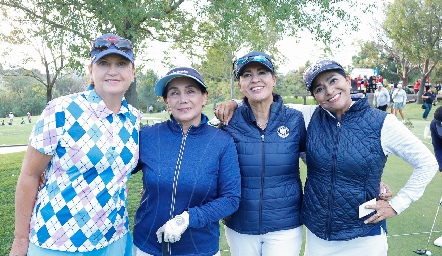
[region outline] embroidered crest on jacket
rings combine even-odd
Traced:
[[[289,129],[285,126],[280,126],[277,131],[279,136],[282,138],[284,138],[288,137],[290,133]]]

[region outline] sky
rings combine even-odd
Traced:
[[[275,60],[278,67],[278,72],[284,74],[292,70],[296,70],[303,65],[309,60],[314,61],[324,56],[322,43],[316,43],[308,32],[301,32],[299,38],[286,37],[278,43],[280,51],[285,58],[281,61]],[[357,45],[353,44],[359,39],[368,39],[372,36],[374,36],[374,32],[369,23],[373,23],[373,19],[374,15],[358,15],[362,17],[358,31],[351,31],[341,30],[347,33],[340,36],[344,45],[338,49],[333,49],[333,55],[326,57],[331,57],[345,66],[350,65],[352,56],[357,54],[359,50]],[[149,57],[153,60],[145,62],[145,66],[155,71],[160,76],[165,75],[169,69],[160,62],[165,58],[163,51],[171,45],[166,43],[155,42],[151,44],[151,50],[145,51],[150,53]],[[11,65],[21,64],[26,53],[32,52],[32,49],[27,49],[22,46],[17,47],[2,45],[0,43],[1,48],[12,47],[9,51],[10,55],[2,58],[1,64],[6,68]],[[192,61],[178,51],[173,51],[173,55],[177,57],[171,63],[176,66],[189,66]],[[42,69],[42,66],[37,63],[29,63],[24,67]],[[359,0],[365,2],[380,3],[385,2],[382,0]],[[9,28],[4,24],[0,24],[0,30],[6,30]],[[238,58],[247,52],[239,53]]]

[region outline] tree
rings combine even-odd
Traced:
[[[423,82],[438,63],[442,55],[441,43],[442,37],[442,4],[442,0],[396,0],[387,6],[386,13],[386,19],[383,27],[387,35],[392,41],[393,47],[403,54],[404,59],[418,66],[421,72]],[[421,83],[417,99],[418,104],[422,103],[422,97],[425,83]]]
[[[27,76],[32,78],[39,82],[46,87],[46,102],[52,101],[52,94],[53,88],[57,81],[64,76],[64,71],[67,66],[66,60],[69,53],[65,50],[64,35],[52,30],[44,21],[25,17],[24,13],[14,13],[8,17],[14,21],[20,22],[10,22],[11,30],[7,35],[4,30],[0,32],[0,37],[6,42],[10,44],[29,45],[34,49],[38,59],[36,60],[31,56],[24,56],[24,63],[34,61],[39,62],[44,70],[44,75],[38,69],[29,69],[15,66],[11,67],[17,71],[16,73],[7,73],[11,76]],[[9,59],[8,52],[4,52],[5,60]]]
[[[52,30],[62,33],[72,40],[66,40],[72,59],[85,58],[88,52],[86,45],[95,35],[110,32],[114,32],[132,41],[138,51],[137,56],[149,56],[149,52],[143,52],[143,48],[152,40],[176,42],[176,47],[196,57],[195,64],[203,59],[198,58],[204,54],[206,49],[217,45],[216,41],[225,41],[227,45],[233,47],[224,52],[230,61],[240,49],[276,49],[276,45],[269,44],[279,39],[284,35],[296,35],[299,30],[306,29],[313,32],[316,37],[327,44],[335,42],[332,32],[343,20],[347,27],[354,29],[357,23],[342,6],[356,6],[357,0],[316,1],[304,0],[288,0],[270,1],[266,0],[252,1],[217,0],[203,1],[186,1],[187,9],[184,0],[161,1],[131,0],[126,1],[110,0],[99,1],[87,0],[64,1],[52,0],[43,1],[37,0],[20,1],[16,0],[1,0],[0,5],[15,10],[20,10],[33,19],[38,19],[51,26]],[[135,83],[128,91],[126,97],[130,103],[136,106],[136,88]],[[199,55],[195,54],[202,49],[203,54]],[[277,52],[269,51],[276,57]],[[218,29],[222,29],[221,33],[216,33]],[[232,63],[224,64],[230,67]]]
[[[9,112],[13,112],[17,116],[24,116],[28,111],[34,114],[41,113],[45,105],[45,89],[43,85],[30,77],[18,76],[8,76],[9,71],[13,73],[16,71],[8,70],[3,72],[7,75],[2,77],[4,88],[0,92],[0,117],[5,117]]]
[[[137,74],[138,94],[138,105],[140,110],[147,112],[148,106],[152,105],[155,111],[160,111],[165,109],[164,103],[161,98],[156,95],[154,91],[154,86],[157,80],[158,80],[158,76],[152,70],[148,70],[144,72],[138,72]]]
[[[57,97],[71,94],[83,91],[86,89],[87,84],[85,81],[84,77],[77,76],[74,72],[70,72],[70,75],[67,75],[57,81],[55,85],[54,98]]]

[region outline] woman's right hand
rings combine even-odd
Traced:
[[[219,103],[216,107],[214,111],[215,116],[218,118],[223,125],[227,126],[229,122],[233,116],[234,112],[238,106],[236,102],[232,100],[233,101],[222,102],[224,103]]]
[[[29,243],[29,239],[27,238],[14,238],[14,239],[11,250],[9,256],[26,256],[27,254]]]

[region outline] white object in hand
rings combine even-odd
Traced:
[[[163,233],[164,235],[164,242],[169,242],[173,243],[179,241],[181,237],[181,236],[185,231],[187,228],[189,224],[189,215],[187,211],[186,211],[181,214],[176,216],[172,219],[166,222],[163,226],[158,229],[156,233],[158,241],[160,244],[163,240]]]

